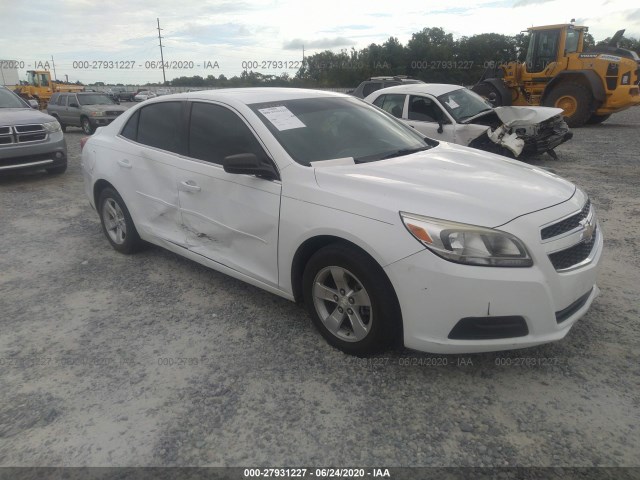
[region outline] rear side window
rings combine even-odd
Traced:
[[[194,102],[192,106],[189,136],[189,157],[221,165],[223,160],[226,156],[244,153],[252,153],[261,158],[265,158],[266,154],[252,132],[236,114],[228,109],[218,105]]]
[[[124,128],[122,129],[121,134],[124,137],[134,141],[137,141],[138,122],[140,114],[140,110],[137,110],[131,117],[127,122]]]
[[[398,118],[402,118],[402,114],[403,112],[406,95],[402,94],[388,94],[380,97],[374,102],[375,105],[383,109],[394,116]],[[382,99],[381,103],[379,100]]]
[[[137,142],[160,149],[176,153],[181,153],[181,123],[182,106],[181,102],[164,102],[150,105],[145,107],[140,110],[137,130]]]
[[[60,94],[57,99],[57,105],[64,106],[66,106],[67,95]]]
[[[372,82],[365,85],[364,84],[363,91],[363,96],[366,97],[373,92],[382,88],[382,83],[380,82]]]

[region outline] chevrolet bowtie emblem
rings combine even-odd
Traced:
[[[591,241],[595,231],[595,223],[592,223],[588,221],[585,221],[584,225],[584,229],[582,233],[582,240],[589,242]]]

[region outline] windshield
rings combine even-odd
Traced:
[[[356,163],[360,163],[398,156],[429,148],[423,137],[384,112],[357,99],[351,98],[328,98],[324,97],[290,100],[249,105],[294,160],[303,165],[310,165],[310,162],[351,157]]]
[[[2,88],[0,88],[0,108],[29,108],[29,106],[25,103],[16,95],[10,91]]]
[[[436,97],[457,122],[462,122],[482,112],[492,110],[493,106],[486,100],[477,94],[465,88],[462,88]]]
[[[116,103],[105,95],[99,94],[91,95],[78,95],[78,99],[81,105],[112,105]]]

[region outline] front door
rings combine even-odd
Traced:
[[[186,247],[186,238],[182,223],[179,203],[177,181],[179,171],[178,165],[184,160],[178,155],[184,153],[185,133],[183,118],[183,102],[166,102],[149,105],[141,109],[130,118],[121,132],[121,136],[132,141],[124,144],[116,160],[120,184],[127,183],[127,187],[123,189],[129,196],[125,201],[135,220],[137,228],[162,240]]]
[[[406,123],[411,126],[424,135],[433,139],[451,142],[455,142],[455,126],[447,114],[442,109],[435,100],[427,96],[417,95],[411,95],[407,104]]]
[[[251,175],[229,174],[223,170],[222,161],[226,156],[244,153],[252,153],[263,158],[268,156],[264,148],[248,125],[236,112],[217,104],[194,101],[191,105],[188,156],[194,160],[184,160],[178,176],[179,201],[189,249],[214,261],[274,286],[278,285],[277,253],[281,187],[280,181],[262,179]]]

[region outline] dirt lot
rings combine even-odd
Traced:
[[[558,148],[559,162],[543,156],[531,163],[550,168],[587,189],[595,205],[607,240],[599,281],[602,292],[590,311],[560,343],[497,355],[433,356],[400,349],[370,360],[353,359],[329,347],[313,328],[303,308],[155,247],[130,257],[112,251],[83,192],[79,153],[80,130],[70,129],[66,135],[70,153],[70,170],[57,178],[41,173],[0,178],[0,466],[109,466],[166,465],[475,466],[640,466],[640,255],[640,108],[616,115],[602,125],[575,130],[575,139]]]

